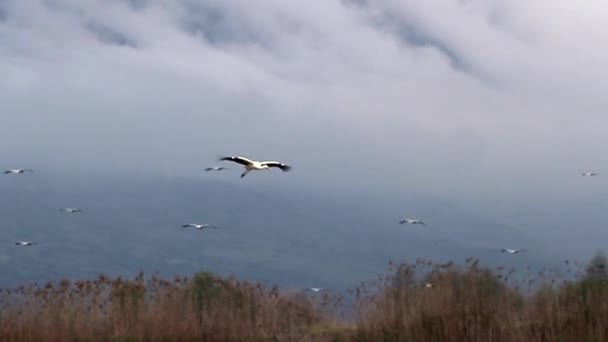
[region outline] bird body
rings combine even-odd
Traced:
[[[399,222],[401,224],[419,224],[425,226],[427,225],[422,221],[417,219],[404,219]]]
[[[307,291],[315,292],[315,293],[319,292],[323,290],[322,288],[318,288],[312,287],[307,289],[309,290]]]
[[[285,164],[281,162],[275,161],[257,161],[249,159],[244,157],[238,156],[231,156],[229,157],[220,157],[219,160],[222,161],[231,161],[243,165],[245,168],[245,173],[241,174],[241,178],[245,177],[250,171],[257,170],[269,170],[274,167],[280,169],[284,172],[287,172],[291,170],[291,166]]]
[[[523,249],[501,249],[501,252],[506,253],[513,254],[517,254],[519,253],[527,251]]]
[[[31,241],[16,241],[15,244],[19,246],[31,246],[35,243]]]
[[[83,213],[84,211],[82,209],[78,208],[63,208],[59,210],[70,214],[79,213]]]
[[[599,174],[595,172],[584,172],[583,171],[582,176],[596,176]]]
[[[15,175],[19,174],[23,174],[26,172],[33,172],[33,170],[31,169],[9,169],[4,171],[4,174],[15,174]]]
[[[180,227],[185,228],[193,228],[198,230],[202,230],[208,228],[218,229],[216,228],[218,227],[208,224],[196,224],[192,223],[190,224],[185,224]]]
[[[218,171],[229,170],[228,168],[224,167],[209,167],[204,170],[208,172],[211,171]]]

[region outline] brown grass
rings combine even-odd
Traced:
[[[413,264],[391,264],[387,275],[353,289],[355,321],[346,321],[340,314],[344,308],[341,297],[327,294],[313,295],[300,291],[281,291],[277,288],[217,277],[202,271],[190,279],[177,277],[169,280],[154,275],[147,278],[140,274],[132,280],[100,276],[97,280],[52,283],[0,290],[0,341],[78,341],[101,340],[124,341],[160,341],[187,340],[210,341],[608,341],[608,276],[601,263],[592,264],[574,280],[555,270],[545,270],[535,275],[516,276],[513,270],[500,267],[493,270],[479,267],[477,260],[469,259],[463,267],[420,260]]]

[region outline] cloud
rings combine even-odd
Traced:
[[[103,43],[113,45],[126,46],[135,48],[136,46],[133,41],[123,34],[95,21],[91,21],[85,24],[85,26],[92,33]]]
[[[605,117],[608,62],[605,50],[608,6],[597,0],[583,3],[508,0],[493,4],[482,1],[397,1],[393,0],[289,2],[277,0],[138,1],[12,0],[0,4],[0,99],[3,103],[0,156],[7,161],[96,168],[113,167],[171,175],[195,175],[219,154],[240,153],[262,158],[282,158],[297,166],[289,181],[297,182],[424,190],[452,194],[486,190],[514,192],[517,184],[551,188],[560,177],[589,168],[608,168],[608,162],[600,157],[607,142]],[[561,170],[548,176],[545,169]]]

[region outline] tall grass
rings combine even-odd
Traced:
[[[410,264],[391,264],[386,275],[357,287],[350,292],[354,300],[355,320],[346,320],[339,314],[345,310],[341,295],[311,294],[304,291],[281,291],[276,287],[268,287],[231,278],[221,278],[205,272],[197,273],[191,278],[164,279],[155,275],[148,277],[140,274],[133,279],[100,277],[94,280],[67,281],[0,290],[0,341],[47,341],[104,340],[125,341],[188,340],[215,341],[608,341],[608,277],[604,257],[598,256],[575,278],[557,270],[545,270],[536,274],[523,274],[501,267],[494,269],[480,267],[477,260],[471,259],[459,267],[452,263],[438,264],[423,260]]]
[[[456,267],[451,264],[437,265],[423,261],[412,264],[393,265],[389,275],[372,283],[367,283],[355,290],[359,315],[356,332],[349,337],[363,341],[596,341],[608,341],[608,277],[592,273],[592,267],[578,281],[569,281],[555,269],[542,271],[532,278],[528,275],[510,282],[509,278],[515,276],[514,271],[500,267],[494,270],[478,267],[478,261],[470,259],[464,267]]]
[[[233,279],[223,279],[205,272],[196,274],[192,279],[178,277],[168,280],[153,276],[146,280],[142,273],[132,280],[112,279],[102,276],[92,281],[62,281],[57,284],[50,283],[43,286],[31,285],[0,292],[0,341],[128,340],[202,340],[207,341],[299,338],[304,334],[309,335],[312,328],[331,321],[327,314],[330,298],[326,297],[316,304],[303,293],[280,293],[276,287],[270,288]]]

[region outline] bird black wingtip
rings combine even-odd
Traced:
[[[217,160],[219,161],[234,160],[235,158],[234,156],[230,156],[220,155]]]

